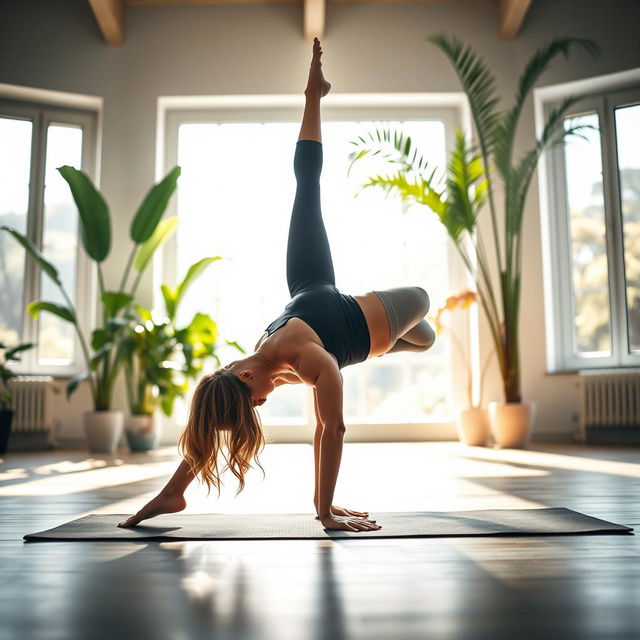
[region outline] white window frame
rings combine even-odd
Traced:
[[[223,122],[299,122],[304,105],[304,97],[299,95],[246,96],[223,96],[159,97],[158,104],[156,163],[156,179],[161,179],[177,162],[178,129],[181,124]],[[461,127],[467,134],[470,130],[469,106],[463,93],[442,93],[437,94],[331,94],[323,100],[323,121],[366,120],[402,121],[407,120],[440,120],[444,122],[447,152],[454,147],[456,127]],[[430,421],[425,423],[397,424],[349,424],[349,441],[391,440],[448,440],[456,437],[453,422]],[[306,422],[295,424],[269,425],[264,429],[269,437],[282,442],[307,442],[312,438],[315,425],[312,392],[307,393]],[[172,237],[154,257],[154,306],[159,309],[162,304],[158,294],[160,283],[176,284],[176,238]],[[478,344],[477,313],[453,319],[458,336],[474,351]],[[459,406],[465,403],[465,373],[453,368],[454,403]],[[452,282],[462,287],[469,281],[462,262],[454,259],[450,264]],[[179,432],[182,426],[169,419],[164,426],[170,432]],[[167,215],[177,215],[177,197],[169,203]]]
[[[630,71],[539,89],[534,92],[537,131],[539,135],[544,122],[553,108],[566,96],[578,96],[581,100],[569,111],[568,116],[595,112],[599,117],[601,143],[610,313],[611,339],[611,354],[607,356],[593,354],[575,355],[573,347],[573,327],[574,317],[571,272],[571,245],[568,216],[564,146],[560,145],[546,150],[541,160],[539,178],[540,208],[542,231],[547,363],[548,372],[574,372],[589,369],[607,369],[640,366],[640,353],[628,353],[627,308],[624,268],[624,251],[615,129],[615,108],[626,104],[640,102],[640,69]]]
[[[33,122],[31,155],[29,200],[26,235],[41,250],[44,218],[44,190],[47,132],[50,124],[70,125],[83,128],[81,168],[97,183],[99,148],[99,133],[102,111],[102,99],[91,96],[78,95],[4,84],[0,84],[0,116],[4,117],[29,120]],[[84,252],[81,241],[78,236],[75,281],[75,304],[81,329],[88,334],[94,325],[96,317],[96,277],[94,265]],[[38,364],[37,346],[22,353],[20,362],[13,365],[12,369],[19,374],[43,374],[66,378],[77,374],[86,367],[82,354],[78,337],[74,334],[74,360],[66,365]],[[26,310],[27,303],[40,299],[42,272],[33,259],[27,254],[25,258],[24,287],[24,306],[21,342],[38,342],[38,320],[34,320]]]

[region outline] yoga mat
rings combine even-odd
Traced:
[[[92,514],[48,530],[23,536],[25,540],[97,540],[101,541],[142,540],[169,541],[176,540],[303,539],[420,537],[575,534],[598,533],[626,533],[634,529],[595,518],[564,508],[544,508],[539,509],[483,510],[448,512],[378,512],[369,514],[382,526],[381,530],[356,532],[341,530],[326,530],[313,514],[182,514],[162,515],[142,523],[134,528],[118,528],[116,524],[126,518],[127,514]]]

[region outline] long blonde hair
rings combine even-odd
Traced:
[[[253,457],[264,474],[264,470],[257,457],[265,443],[260,417],[251,402],[251,388],[236,375],[223,367],[214,372],[203,377],[194,392],[187,424],[178,441],[178,448],[194,474],[199,475],[210,491],[212,486],[216,487],[220,496],[221,475],[228,469],[239,479],[239,487],[236,496],[245,488],[244,476],[250,468]],[[218,471],[218,454],[221,450],[227,463],[222,470]],[[228,453],[228,457],[224,456],[224,448]]]

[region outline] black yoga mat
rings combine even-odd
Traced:
[[[632,528],[595,518],[564,508],[544,508],[538,509],[482,510],[451,512],[376,512],[369,515],[383,527],[379,530],[355,532],[340,530],[326,530],[313,514],[180,514],[158,516],[133,528],[118,528],[116,524],[126,518],[127,514],[92,514],[48,530],[23,536],[25,540],[101,540],[153,540],[157,541],[194,540],[371,538],[524,535],[583,534],[590,533],[629,533]]]

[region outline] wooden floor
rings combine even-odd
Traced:
[[[173,542],[169,543],[23,542],[21,536],[91,513],[131,513],[162,486],[177,464],[175,448],[145,454],[105,456],[74,451],[8,454],[0,463],[0,639],[231,639],[235,640],[450,639],[640,639],[640,535],[557,536],[553,537]],[[335,504],[371,512],[411,510],[445,510],[565,506],[597,517],[640,528],[640,450],[553,445],[526,451],[468,448],[452,443],[345,444]],[[245,492],[234,498],[237,486],[230,477],[220,499],[193,484],[187,495],[190,512],[313,513],[313,458],[311,445],[267,445],[260,458],[267,475],[252,470]]]

